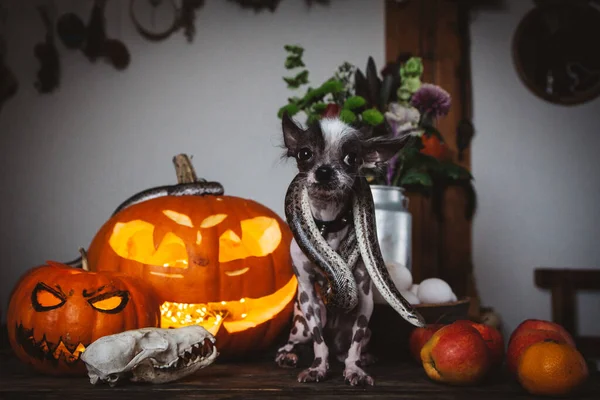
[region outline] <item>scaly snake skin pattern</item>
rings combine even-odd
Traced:
[[[344,241],[340,245],[338,251],[343,260],[345,260],[347,266],[353,271],[354,267],[360,256],[360,250],[356,241],[356,234],[354,229],[350,229]]]
[[[358,244],[362,258],[368,273],[371,278],[373,283],[381,295],[387,302],[393,308],[407,321],[415,326],[420,327],[425,326],[425,320],[400,293],[390,276],[382,256],[376,233],[375,213],[373,200],[371,191],[365,178],[361,177],[357,177],[355,183],[355,195],[353,201],[353,212],[356,235]]]
[[[285,213],[288,224],[298,245],[309,260],[319,267],[328,282],[329,287],[324,290],[327,304],[345,310],[352,310],[358,303],[358,295],[356,282],[351,271],[342,257],[332,249],[322,236],[312,216],[307,190],[299,173],[292,181],[287,191],[285,199]]]
[[[171,196],[192,196],[215,195],[220,195],[224,194],[224,188],[219,182],[212,182],[201,179],[196,182],[162,186],[150,188],[140,192],[130,197],[118,206],[112,214],[111,218],[119,212],[135,204],[160,197]],[[82,264],[82,258],[80,257],[71,261],[64,263],[75,268],[80,268]]]
[[[327,291],[328,303],[349,311],[358,303],[356,283],[352,274],[352,269],[360,256],[373,283],[383,297],[405,320],[418,327],[426,325],[424,319],[404,298],[396,287],[389,274],[381,253],[376,233],[374,205],[371,191],[365,178],[359,177],[355,180],[353,202],[353,215],[354,229],[340,246],[339,254],[335,252],[321,235],[313,219],[306,188],[301,177],[297,175],[291,183],[286,194],[285,209],[287,221],[298,244],[304,253],[324,274],[330,285]]]

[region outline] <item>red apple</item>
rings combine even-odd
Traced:
[[[422,348],[425,344],[433,335],[439,329],[445,325],[443,324],[430,324],[423,327],[413,329],[410,335],[409,340],[409,347],[411,354],[415,360],[420,364],[421,360],[420,353]]]
[[[504,340],[502,334],[494,327],[468,320],[459,320],[454,323],[464,323],[473,327],[478,331],[484,340],[490,352],[491,363],[493,367],[502,365],[504,358]]]
[[[506,357],[507,367],[509,371],[513,374],[517,372],[520,357],[527,348],[533,344],[547,340],[552,340],[558,343],[568,343],[562,334],[555,330],[531,329],[526,330],[520,330],[519,335],[512,335],[508,345]]]
[[[512,340],[522,332],[528,330],[534,329],[541,330],[546,330],[555,331],[562,335],[567,343],[575,347],[575,341],[566,329],[560,325],[551,321],[535,319],[527,319],[522,322],[513,332],[509,340],[509,345]]]
[[[483,338],[475,328],[466,324],[453,323],[440,328],[422,348],[420,355],[426,374],[433,380],[453,385],[468,385],[478,383],[485,377],[491,366],[489,351]]]

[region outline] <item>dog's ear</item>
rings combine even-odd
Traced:
[[[305,132],[302,128],[297,125],[287,112],[284,112],[282,116],[282,128],[284,139],[284,143],[287,149],[296,149],[301,137]]]
[[[400,151],[408,142],[409,134],[404,136],[394,137],[384,137],[378,136],[365,140],[361,141],[362,147],[364,166],[368,168],[373,168],[377,167],[381,164],[386,162]]]
[[[360,139],[363,140],[365,140],[372,137],[373,135],[373,127],[369,125],[366,125],[361,127],[358,130]]]

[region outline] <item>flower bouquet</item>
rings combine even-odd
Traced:
[[[323,117],[337,116],[345,122],[359,128],[370,128],[373,135],[406,135],[408,144],[389,161],[385,171],[372,171],[366,176],[371,184],[401,187],[408,191],[419,192],[428,196],[434,194],[437,200],[446,187],[452,185],[463,186],[468,193],[466,216],[471,219],[475,208],[475,194],[472,184],[473,177],[467,169],[453,162],[451,153],[445,142],[442,134],[435,127],[438,119],[447,115],[451,106],[451,98],[448,92],[436,85],[422,81],[423,65],[419,57],[406,56],[386,66],[379,76],[373,57],[369,57],[365,73],[348,62],[342,63],[330,78],[317,87],[309,86],[309,72],[302,59],[304,50],[301,46],[285,45],[287,56],[284,67],[289,70],[301,70],[294,75],[283,78],[290,90],[298,91],[305,85],[304,94],[288,98],[287,104],[281,107],[278,112],[280,119],[285,111],[291,116],[304,114],[306,124],[311,124]],[[441,217],[441,206],[435,212]]]

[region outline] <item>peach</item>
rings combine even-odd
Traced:
[[[409,349],[412,356],[420,365],[421,360],[420,353],[422,348],[425,344],[433,335],[439,329],[445,325],[443,324],[430,324],[423,327],[413,329],[409,337]]]
[[[445,326],[436,331],[431,338],[423,347],[420,354],[425,372],[432,380],[453,385],[468,385],[478,383],[485,377],[491,366],[489,351],[487,346],[481,335],[475,328],[466,324],[454,323]]]
[[[475,328],[480,334],[484,340],[490,352],[491,363],[493,367],[502,365],[504,358],[504,340],[502,334],[494,327],[469,320],[459,320],[454,323],[465,323]]]
[[[552,340],[558,343],[564,343],[569,344],[562,334],[555,330],[531,329],[526,330],[521,330],[518,335],[512,335],[507,348],[506,359],[507,367],[510,372],[514,374],[516,373],[520,357],[527,348],[533,344],[547,340]]]

